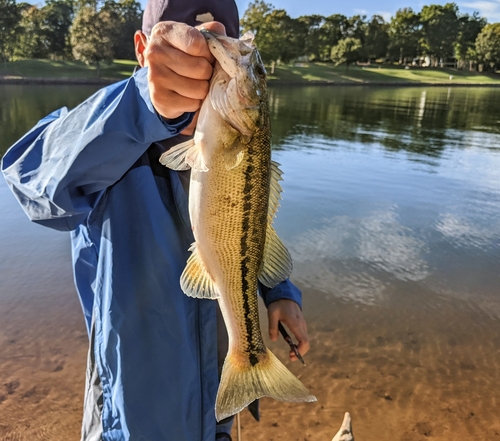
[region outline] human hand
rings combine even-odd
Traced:
[[[144,46],[143,52],[139,50],[138,58],[142,66],[148,66],[148,79],[150,96],[154,107],[160,115],[167,119],[174,119],[186,112],[196,112],[200,107],[209,90],[209,81],[212,75],[214,59],[208,48],[206,41],[198,28],[194,28],[183,23],[165,21],[157,24],[153,27],[149,41],[144,41],[145,37],[143,33],[136,34],[136,49],[138,42]],[[225,27],[219,22],[210,22],[199,26],[213,32],[225,35]],[[139,39],[143,39],[142,43]]]
[[[271,340],[274,341],[278,340],[279,336],[278,323],[281,322],[288,327],[290,331],[295,337],[298,343],[298,351],[302,356],[306,354],[310,347],[306,323],[302,311],[297,303],[291,300],[286,299],[283,299],[272,302],[268,307],[269,335]],[[289,355],[291,361],[297,360],[296,356],[291,349]]]

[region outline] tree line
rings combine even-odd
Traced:
[[[0,57],[5,61],[22,58],[42,58],[60,60],[80,60],[90,64],[97,64],[115,59],[135,59],[133,40],[134,32],[141,28],[142,10],[140,3],[134,0],[106,0],[102,2],[98,0],[46,0],[42,7],[23,2],[17,4],[15,0],[0,0]]]
[[[497,70],[500,66],[500,23],[489,23],[477,13],[462,14],[455,3],[423,6],[421,12],[415,12],[410,8],[401,8],[388,22],[378,14],[368,18],[362,14],[349,17],[337,13],[329,16],[307,15],[292,19],[286,11],[262,0],[256,0],[249,4],[240,21],[242,32],[253,31],[262,59],[267,63],[300,60],[331,62],[336,64],[380,61],[393,63],[441,66],[451,60],[460,68]],[[136,0],[46,0],[44,7],[14,0],[0,0],[0,57],[5,61],[22,58],[74,59],[94,64],[119,59],[135,59],[132,34],[141,27],[142,7]]]
[[[249,5],[241,21],[242,30],[254,32],[262,59],[268,63],[280,61],[286,63],[298,59],[317,61],[333,61],[336,65],[346,63],[380,61],[403,64],[412,63],[431,66],[442,66],[452,58],[458,68],[476,69],[480,67],[494,70],[500,67],[500,23],[489,24],[478,13],[468,14],[461,14],[456,4],[434,5],[424,6],[420,12],[415,12],[410,8],[402,8],[387,22],[379,15],[375,15],[368,19],[364,14],[347,17],[338,13],[329,16],[313,15],[303,16],[293,19],[282,9],[275,9],[272,5],[261,0],[256,0]]]

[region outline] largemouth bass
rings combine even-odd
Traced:
[[[218,421],[238,412],[257,398],[267,396],[283,401],[316,401],[306,388],[266,347],[262,338],[258,314],[258,281],[272,288],[289,276],[292,268],[291,257],[271,225],[279,205],[281,172],[275,162],[271,161],[270,124],[265,70],[251,35],[236,39],[204,32],[209,47],[216,60],[209,92],[202,105],[193,140],[181,144],[164,153],[160,160],[163,165],[176,170],[191,169],[189,197],[189,211],[195,239],[190,257],[181,278],[181,288],[190,297],[218,300],[229,335],[229,349],[224,364],[216,402],[216,417]]]

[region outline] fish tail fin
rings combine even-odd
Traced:
[[[270,397],[280,401],[293,402],[314,402],[317,398],[310,394],[306,387],[288,370],[270,350],[266,349],[266,353],[261,354],[257,362],[253,366],[247,361],[240,363],[236,357],[230,353],[226,356],[216,401],[216,419],[219,421],[237,413],[257,399],[264,396]]]

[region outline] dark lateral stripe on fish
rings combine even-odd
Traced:
[[[247,255],[249,248],[248,244],[250,228],[250,214],[252,210],[252,206],[251,197],[253,188],[252,179],[252,175],[254,168],[252,161],[252,153],[249,148],[248,155],[248,163],[244,173],[245,179],[245,183],[243,192],[244,196],[242,228],[243,233],[240,244],[241,265],[243,304],[245,319],[247,350],[249,354],[249,360],[252,366],[255,366],[259,361],[258,357],[259,349],[255,344],[255,339],[253,325],[253,321],[251,317],[251,311],[249,291],[250,286],[247,278],[249,274],[249,259]]]

